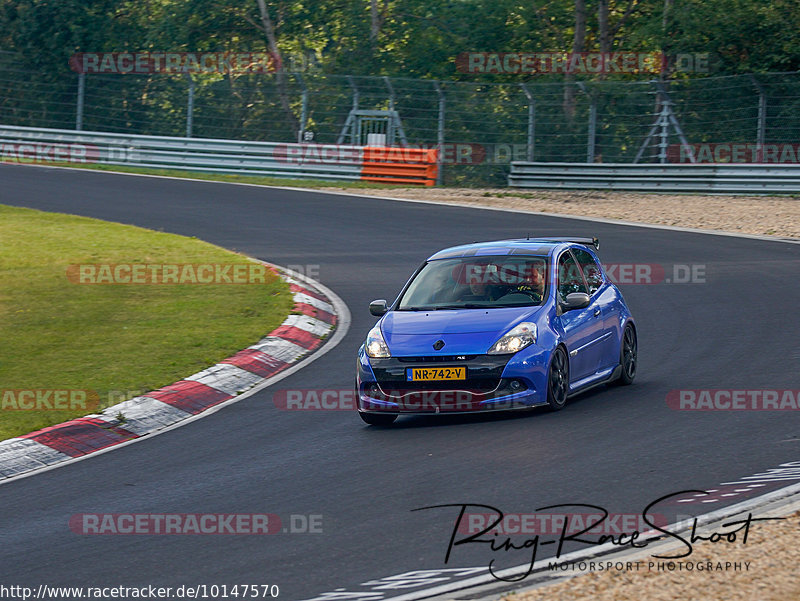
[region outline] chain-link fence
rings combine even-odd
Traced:
[[[0,120],[1,124],[125,133],[288,142],[311,141],[322,144],[364,144],[363,130],[357,127],[359,119],[376,119],[375,115],[384,115],[396,145],[443,147],[443,184],[505,185],[510,160],[582,162],[662,162],[673,159],[667,148],[679,144],[794,144],[800,140],[800,73],[782,73],[713,77],[669,82],[663,86],[653,81],[535,81],[519,84],[448,82],[378,77],[356,77],[315,74],[287,74],[282,85],[275,74],[209,75],[36,73],[0,63]]]

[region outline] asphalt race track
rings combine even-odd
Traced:
[[[457,509],[410,511],[415,508],[446,503],[482,503],[510,512],[528,512],[553,503],[585,503],[603,506],[612,513],[640,513],[651,500],[683,489],[706,489],[800,458],[800,426],[796,413],[767,411],[675,411],[666,405],[667,393],[677,389],[798,389],[800,321],[797,317],[800,245],[522,214],[275,189],[20,166],[1,165],[0,203],[83,215],[196,237],[282,265],[318,265],[318,279],[342,298],[352,311],[352,327],[338,348],[269,389],[174,431],[80,462],[0,486],[0,581],[21,585],[168,586],[247,583],[280,585],[280,599],[299,600],[413,570],[486,565],[495,557],[484,545],[457,546],[447,567],[444,558]],[[392,298],[418,264],[433,251],[459,243],[530,235],[598,235],[603,263],[662,264],[669,279],[675,265],[704,265],[705,282],[620,286],[638,323],[640,360],[636,382],[631,387],[601,387],[572,400],[562,412],[531,411],[512,415],[405,417],[389,430],[368,427],[351,411],[280,411],[271,400],[276,389],[350,389],[353,383],[356,351],[374,321],[366,307],[373,298]],[[82,536],[69,531],[69,516],[81,513],[274,513],[280,516],[322,514],[322,534],[283,533],[270,536]],[[497,554],[496,568],[527,563],[526,553]],[[384,589],[386,598],[409,591]],[[740,499],[718,501],[714,509]]]

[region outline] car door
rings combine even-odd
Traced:
[[[575,383],[594,374],[598,369],[600,361],[600,345],[603,334],[602,312],[596,298],[588,306],[582,309],[565,310],[558,318],[564,333],[564,339],[569,356],[570,374],[570,384]],[[576,292],[589,293],[582,271],[570,251],[566,250],[558,258],[558,271],[557,296],[559,302],[563,302],[568,294]]]
[[[617,293],[605,280],[602,269],[597,260],[591,253],[584,249],[575,247],[572,251],[586,282],[594,306],[601,311],[599,316],[602,320],[602,338],[598,343],[598,362],[597,370],[602,371],[608,368],[616,366],[619,362],[619,348],[616,342],[618,336],[615,329],[619,321],[619,307],[617,301]]]

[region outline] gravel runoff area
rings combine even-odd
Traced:
[[[553,214],[563,214],[738,233],[795,238],[800,238],[800,198],[767,196],[671,195],[605,191],[536,190],[450,188],[396,188],[384,190],[328,187],[323,189],[334,191],[345,191],[349,194],[360,194],[512,209]]]
[[[718,543],[697,543],[692,555],[681,561],[714,566],[728,562],[740,564],[740,568],[669,571],[647,570],[648,561],[664,561],[645,557],[642,569],[592,572],[528,591],[506,595],[502,601],[611,601],[647,599],[653,601],[779,601],[800,598],[800,579],[796,570],[800,560],[800,515],[799,511],[781,522],[764,522],[756,525],[746,545]],[[373,195],[448,203],[504,208],[552,214],[563,214],[747,234],[800,238],[800,197],[676,195],[597,191],[519,191],[508,189],[466,189],[405,188],[382,191],[349,188],[346,193]],[[746,571],[743,562],[750,562]]]
[[[643,557],[638,571],[635,567],[592,572],[560,581],[555,584],[504,596],[502,601],[610,601],[646,599],[652,601],[784,601],[800,599],[800,580],[797,575],[797,567],[800,562],[800,547],[797,543],[800,532],[800,511],[783,520],[754,523],[745,545],[740,539],[733,543],[721,542],[697,542],[690,556],[674,562],[672,570],[665,566],[667,560]],[[686,549],[681,544],[678,553]],[[663,554],[672,555],[676,553],[671,551]],[[733,519],[744,519],[744,515]],[[686,569],[690,563],[692,570]]]

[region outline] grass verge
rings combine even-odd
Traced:
[[[102,408],[171,383],[207,367],[262,338],[281,323],[294,306],[288,285],[268,272],[262,284],[148,284],[80,285],[67,278],[69,265],[94,264],[253,264],[248,258],[196,239],[88,218],[0,205],[0,272],[3,276],[0,292],[0,330],[3,342],[0,365],[0,441],[92,412],[95,408],[90,394],[89,411],[80,409],[78,401],[70,410],[20,409],[31,405],[30,395],[23,404],[17,391],[62,390],[94,391]]]
[[[128,173],[193,179],[234,183],[243,183],[267,186],[286,187],[319,188],[328,188],[333,187],[363,189],[388,189],[407,188],[408,184],[401,185],[385,184],[360,180],[330,180],[296,179],[289,178],[201,172],[172,169],[164,169],[122,165],[110,165],[95,163],[47,162],[47,166],[64,167],[84,169],[99,171]]]

